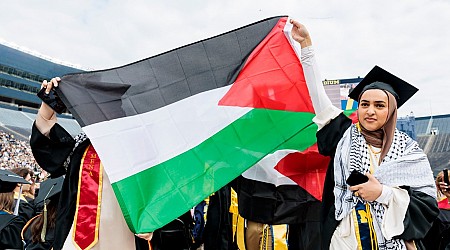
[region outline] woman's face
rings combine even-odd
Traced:
[[[384,91],[377,89],[371,89],[365,91],[362,95],[359,102],[358,111],[357,109],[359,121],[363,127],[370,131],[374,131],[380,129],[386,122],[388,115],[388,97]]]

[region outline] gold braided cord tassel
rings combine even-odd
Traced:
[[[43,216],[43,220],[44,220],[42,229],[41,234],[41,242],[45,242],[46,238],[45,240],[46,235],[47,223],[47,211],[46,202],[44,202]]]

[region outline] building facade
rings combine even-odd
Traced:
[[[0,101],[3,105],[7,104],[16,105],[20,108],[24,107],[39,108],[40,100],[36,95],[39,90],[40,90],[41,82],[46,79],[51,79],[52,77],[61,76],[68,73],[79,72],[82,70],[53,62],[42,58],[2,44],[0,44]]]

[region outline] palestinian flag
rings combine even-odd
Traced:
[[[128,225],[132,231],[138,233],[154,231],[187,211],[206,197],[231,181],[269,155],[285,150],[292,152],[303,152],[316,143],[315,132],[317,128],[312,122],[314,112],[299,59],[299,48],[295,49],[289,35],[291,28],[286,17],[274,17],[235,30],[121,67],[105,70],[67,75],[63,77],[58,91],[62,99],[89,137],[103,164]]]
[[[265,157],[253,167],[243,173],[241,177],[237,180],[239,193],[238,200],[239,215],[247,219],[256,222],[273,225],[284,224],[297,224],[312,221],[318,222],[321,203],[323,186],[326,172],[329,161],[329,157],[322,156],[318,152],[317,144],[315,144],[303,151],[294,149],[285,149],[279,150]],[[314,135],[317,129],[317,126],[311,126],[311,131],[305,132]],[[296,143],[302,144],[301,137]]]

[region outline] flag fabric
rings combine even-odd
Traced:
[[[262,160],[265,156],[303,152],[315,144],[317,128],[312,121],[314,112],[299,59],[299,45],[290,41],[289,32],[292,26],[287,21],[287,17],[273,17],[202,41],[191,44],[121,67],[105,70],[64,75],[57,92],[90,139],[102,162],[129,228],[136,233],[151,232],[176,218]]]
[[[329,158],[319,154],[317,144],[315,144],[303,151],[292,149],[279,150],[265,157],[253,167],[244,172],[238,180],[239,196],[238,202],[240,215],[245,218],[256,222],[273,225],[280,224],[295,224],[304,223],[310,221],[319,221],[320,202],[322,198],[323,185],[329,160]],[[314,135],[317,127],[311,126],[309,133]]]

